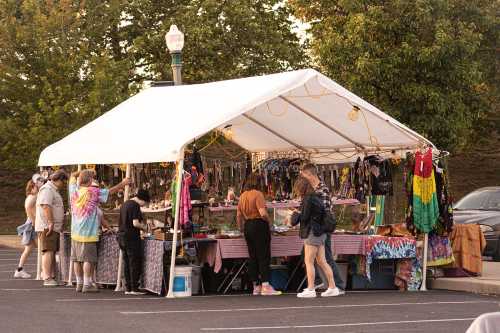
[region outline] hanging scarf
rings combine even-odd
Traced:
[[[430,149],[423,154],[418,151],[415,156],[415,165],[413,183],[413,215],[414,223],[417,229],[422,232],[427,233],[431,231],[436,223],[439,215],[439,210],[436,192],[436,184],[432,161],[432,150]]]

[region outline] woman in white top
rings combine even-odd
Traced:
[[[44,180],[39,174],[35,174],[26,186],[26,191],[25,208],[27,219],[25,223],[17,228],[18,235],[22,236],[21,242],[24,248],[20,258],[18,267],[14,274],[14,278],[22,278],[26,279],[31,278],[31,275],[24,270],[24,264],[31,253],[35,245],[35,240],[36,234],[34,230],[34,224],[36,213],[36,202],[38,190],[43,184]]]

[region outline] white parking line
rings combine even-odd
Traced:
[[[74,288],[65,288],[62,286],[58,287],[51,287],[31,288],[6,288],[0,289],[0,291],[7,291],[11,292],[24,291],[49,291],[60,290],[58,291],[65,290],[71,290]]]
[[[476,318],[450,318],[448,319],[437,319],[417,320],[397,321],[375,322],[362,322],[356,323],[334,324],[312,325],[269,326],[253,327],[245,327],[223,328],[201,328],[201,331],[231,331],[254,330],[262,330],[295,329],[311,328],[346,327],[368,326],[375,325],[394,325],[403,324],[426,323],[446,322],[465,321],[471,321]]]
[[[169,314],[192,313],[208,313],[231,312],[260,311],[276,311],[295,310],[306,309],[349,308],[372,307],[386,307],[401,306],[424,305],[443,305],[462,304],[497,303],[492,301],[451,301],[449,302],[423,302],[393,303],[383,303],[361,304],[328,305],[295,306],[283,307],[252,308],[210,309],[201,309],[179,310],[151,311],[124,311],[118,313],[128,315],[160,314]]]

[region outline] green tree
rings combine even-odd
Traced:
[[[497,15],[500,8],[498,1],[484,0],[473,1],[459,0],[395,0],[391,1],[375,0],[290,0],[289,4],[300,19],[311,24],[309,31],[311,49],[316,65],[340,83],[429,138],[441,148],[455,150],[465,147],[475,138],[474,130],[485,125],[483,121],[491,116],[498,94],[498,56],[499,20]]]
[[[305,58],[297,36],[291,32],[292,23],[289,9],[278,0],[236,0],[228,1],[206,0],[83,0],[79,1],[71,0],[2,0],[0,4],[0,166],[11,168],[33,168],[42,149],[110,109],[140,89],[145,80],[171,80],[170,60],[166,50],[164,37],[171,24],[177,24],[185,34],[184,60],[184,82],[195,83],[275,72],[301,67]]]

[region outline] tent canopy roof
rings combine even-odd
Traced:
[[[423,145],[433,146],[431,142],[315,70],[306,69],[276,74],[202,84],[147,88],[81,128],[43,150],[38,161],[40,166],[84,164],[102,164],[168,162],[177,160],[183,147],[194,139],[216,129],[229,133],[233,141],[250,152],[294,152],[305,155],[319,163],[331,163],[337,161],[349,161],[370,152],[405,151],[414,150]],[[360,111],[353,111],[353,107],[357,107]]]

